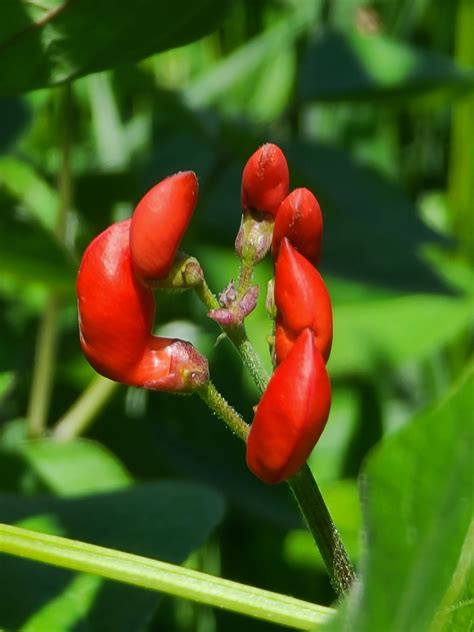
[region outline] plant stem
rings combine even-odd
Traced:
[[[50,292],[46,300],[46,307],[39,325],[33,369],[33,375],[27,413],[28,425],[28,436],[37,438],[43,434],[47,421],[53,384],[58,331],[59,297],[55,292]],[[70,157],[70,135],[69,124],[71,93],[70,85],[68,82],[61,90],[59,97],[61,136],[61,168],[58,176],[59,204],[54,232],[59,241],[64,242],[65,234],[66,215],[71,205],[72,192],[72,183]]]
[[[52,437],[59,441],[68,441],[81,434],[89,425],[98,413],[110,398],[119,384],[108,379],[98,375],[91,382],[69,409],[57,423],[52,433]]]
[[[250,372],[255,383],[260,391],[263,392],[268,384],[269,377],[259,355],[258,355],[248,337],[244,325],[235,327],[223,328],[230,340],[234,345],[239,353],[244,363]]]
[[[198,394],[208,406],[227,426],[232,432],[245,442],[247,438],[249,430],[249,426],[228,402],[216,388],[213,383],[209,382],[196,391]]]
[[[314,630],[316,626],[327,622],[336,613],[333,609],[234,582],[179,566],[144,557],[61,537],[44,534],[13,526],[0,524],[0,552],[25,558],[84,573],[91,573],[109,579],[195,601],[289,627],[305,630]]]
[[[56,352],[57,340],[58,298],[53,292],[47,298],[45,310],[40,322],[38,331],[35,354],[33,376],[29,399],[27,415],[28,423],[28,435],[32,438],[40,437],[43,433],[46,423],[53,384],[54,364]]]
[[[306,463],[301,470],[293,477],[288,482],[299,508],[326,565],[332,583],[337,595],[342,595],[348,591],[355,578],[354,571],[348,555],[311,471]],[[263,393],[268,383],[268,376],[262,363],[246,334],[245,327],[241,325],[232,327],[222,327],[228,338],[233,343],[251,374],[259,390]],[[250,428],[214,387],[211,383],[198,393],[214,412],[230,427],[232,431],[245,441]],[[208,310],[219,308],[219,302],[204,280],[201,285],[195,288],[199,297]]]
[[[328,570],[331,582],[336,593],[342,595],[348,592],[355,578],[355,573],[345,548],[315,480],[309,467],[306,463],[298,473],[288,480],[288,484],[304,517],[306,522]]]
[[[223,331],[235,347],[242,358],[245,365],[250,372],[254,381],[261,392],[265,390],[269,378],[262,362],[259,356],[248,338],[244,324],[231,326],[220,326]],[[208,286],[204,279],[200,284],[194,287],[195,292],[208,311],[221,307],[220,303]]]

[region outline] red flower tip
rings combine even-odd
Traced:
[[[170,271],[180,243],[190,221],[197,202],[198,192],[198,182],[195,173],[191,171],[184,171],[164,179],[147,192],[138,204],[133,214],[130,229],[130,245],[135,273],[140,280],[145,283],[151,283],[155,280],[165,279]]]
[[[287,479],[296,474],[305,462],[324,429],[329,414],[331,399],[331,391],[329,379],[322,356],[314,344],[312,331],[306,328],[300,335],[287,357],[275,370],[257,408],[247,441],[247,465],[256,476],[268,484],[275,484]]]
[[[133,272],[130,247],[130,219],[109,227],[91,242],[84,254],[78,274],[77,287],[80,339],[83,351],[89,362],[97,372],[115,381],[134,386],[170,391],[187,391],[202,385],[208,378],[207,360],[189,343],[178,340],[159,338],[151,335],[154,319],[155,306],[152,290],[138,281]]]
[[[314,334],[314,341],[316,346],[322,354],[326,362],[331,351],[333,325],[332,320],[332,311],[329,293],[323,280],[319,273],[304,256],[297,252],[285,236],[282,241],[276,266],[274,294],[277,311],[277,323],[275,339],[275,349],[277,362],[281,362],[286,356],[301,332],[306,328],[310,328]]]
[[[289,173],[286,159],[281,149],[276,145],[268,143],[258,149],[247,162],[243,170],[241,192],[241,200],[244,213],[252,210],[275,215],[280,204],[287,195],[289,187]]]
[[[323,219],[319,204],[315,196],[307,188],[299,188],[291,192],[281,203],[276,214],[273,236],[272,252],[274,261],[277,260],[282,239],[286,236],[293,247],[314,265],[317,265],[319,261],[323,229]]]

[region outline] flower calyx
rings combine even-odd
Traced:
[[[229,284],[219,296],[220,308],[215,309],[208,311],[208,317],[224,327],[241,325],[244,320],[255,308],[257,303],[259,292],[259,288],[256,284],[252,286],[240,297],[232,280]]]

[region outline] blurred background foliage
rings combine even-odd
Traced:
[[[366,480],[364,595],[354,630],[425,630],[448,589],[466,535],[472,480],[465,446],[472,446],[472,354],[474,162],[474,4],[469,0],[243,0],[184,2],[47,2],[37,5],[19,1],[3,4],[0,25],[0,519],[172,561],[326,605],[335,600],[323,566],[285,488],[267,488],[246,471],[243,449],[197,399],[119,388],[94,376],[78,348],[74,282],[78,263],[86,244],[112,221],[126,217],[148,187],[177,170],[195,169],[200,179],[200,201],[183,249],[200,258],[212,289],[221,290],[238,271],[232,244],[240,222],[240,175],[244,162],[262,141],[282,145],[290,163],[291,185],[311,188],[320,201],[326,221],[322,270],[333,298],[335,322],[334,346],[329,365],[333,386],[333,407],[327,428],[309,461],[355,562],[361,558],[361,515],[357,479]],[[276,626],[79,575],[2,557],[0,571],[9,584],[0,596],[0,626],[14,630],[168,630],[201,632],[280,629]],[[222,340],[193,294],[159,294],[157,329],[191,340],[210,357],[212,379],[248,420],[259,395],[229,344]],[[83,416],[85,438],[62,443],[36,438],[43,428]],[[262,304],[248,319],[249,335],[269,367],[266,338],[272,329]],[[435,629],[468,630],[472,614],[460,606]],[[418,574],[417,597],[397,611],[409,569]],[[465,567],[447,606],[472,598]],[[268,261],[258,267],[257,278],[263,289],[272,271]],[[425,557],[411,570],[410,556],[423,549]],[[384,583],[388,557],[393,583]],[[442,534],[449,544],[438,542],[432,533]]]

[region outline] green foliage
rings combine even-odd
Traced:
[[[335,598],[321,560],[284,486],[265,487],[246,470],[243,448],[195,397],[178,397],[123,388],[98,390],[78,343],[74,285],[79,260],[88,242],[113,221],[126,217],[149,186],[179,169],[195,169],[200,183],[199,203],[182,248],[200,259],[212,290],[219,293],[239,272],[233,244],[240,221],[240,180],[243,163],[262,141],[278,142],[289,158],[292,186],[313,189],[323,209],[325,230],[321,268],[334,305],[334,343],[329,365],[334,399],[329,423],[309,462],[358,570],[360,582],[327,629],[426,632],[467,632],[474,624],[472,542],[467,526],[472,512],[472,368],[472,228],[474,86],[472,40],[474,14],[472,1],[407,0],[393,2],[295,0],[103,1],[3,2],[0,24],[0,95],[0,118],[0,521],[103,546],[181,564],[191,555],[195,570],[240,582],[250,609],[253,585],[318,604],[333,605]],[[2,554],[0,561],[0,629],[56,632],[95,630],[196,632],[280,630],[282,625],[246,618],[201,604]],[[259,394],[237,356],[192,294],[160,293],[155,326],[163,333],[190,339],[209,357],[213,381],[249,422]],[[245,323],[249,336],[269,371],[268,340],[272,326],[262,303],[272,266],[269,260],[256,269],[261,301]],[[31,386],[40,373],[46,405],[45,436],[31,440],[31,418],[42,407]],[[74,424],[82,415],[81,437],[62,443],[50,437],[59,419]],[[58,307],[49,321],[43,314],[51,302]]]
[[[213,30],[227,9],[230,2],[203,0],[190,6],[187,2],[172,0],[158,3],[151,1],[141,2],[138,6],[125,1],[119,2],[108,1],[97,3],[91,0],[78,4],[66,1],[52,0],[41,5],[16,0],[4,7],[2,26],[0,33],[0,73],[3,79],[0,85],[0,93],[10,94],[55,84],[86,74],[115,66],[120,63],[135,61],[157,52],[185,44],[198,38]]]
[[[474,367],[471,367],[443,402],[415,418],[409,426],[390,438],[371,454],[361,483],[361,494],[364,499],[365,551],[361,566],[361,586],[359,592],[350,597],[342,615],[328,627],[332,630],[345,630],[349,624],[352,631],[364,631],[372,627],[389,631],[443,629],[453,610],[468,608],[461,592],[467,585],[470,568],[461,555],[472,517],[472,469],[471,448],[474,438],[472,419],[474,384]],[[466,546],[462,556],[469,558],[471,553]]]
[[[49,496],[26,498],[3,494],[0,499],[0,521],[47,533],[64,535],[75,539],[176,563],[182,563],[192,550],[200,545],[222,516],[223,502],[216,493],[203,486],[177,482],[160,483],[136,485],[128,489],[72,499],[57,499]],[[14,558],[2,558],[1,569],[10,578],[2,591],[0,602],[0,621],[9,629],[48,629],[60,631],[70,629],[72,625],[88,626],[95,630],[136,630],[145,625],[157,607],[159,598],[155,595],[136,588],[102,582],[91,576],[76,575],[48,566],[38,566],[34,563]],[[109,469],[108,476],[109,482],[123,480],[123,473],[116,469],[114,473]],[[77,489],[77,480],[71,485],[74,493]],[[111,459],[103,452],[103,460]],[[70,455],[69,447],[64,446]]]

